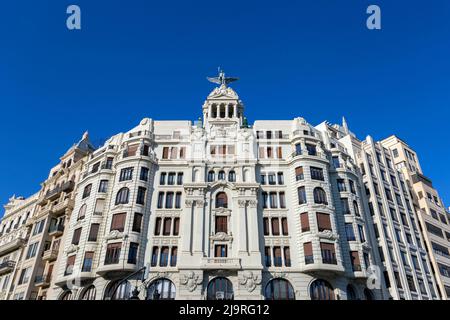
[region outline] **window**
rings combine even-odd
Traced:
[[[301,226],[301,231],[304,232],[310,231],[310,227],[308,213],[302,213],[300,214]]]
[[[269,235],[269,218],[265,217],[264,219],[263,217],[263,231],[265,236]]]
[[[101,193],[106,193],[108,188],[108,180],[101,180],[99,184],[99,187],[98,192]]]
[[[281,248],[277,246],[273,248],[273,252],[274,264],[275,267],[281,267],[282,265],[282,263]]]
[[[209,182],[213,182],[215,179],[215,175],[214,171],[210,171],[208,172],[207,181]]]
[[[175,286],[170,280],[163,278],[159,278],[151,283],[148,287],[147,290],[147,299],[150,300],[174,300],[175,298],[176,291]]]
[[[226,208],[228,207],[228,203],[227,196],[225,192],[218,192],[216,196],[216,205],[215,203],[216,208]]]
[[[408,286],[411,291],[416,292],[416,289],[414,281],[412,276],[410,275],[406,275]]]
[[[271,219],[272,229],[272,235],[276,236],[280,235],[279,220],[278,218],[273,218]]]
[[[165,185],[166,175],[166,173],[165,172],[161,172],[160,177],[160,185]]]
[[[179,230],[180,218],[176,217],[178,218],[174,218],[173,223],[173,234],[174,236],[178,236],[179,234]]]
[[[327,281],[319,279],[316,279],[310,286],[310,296],[311,300],[336,300],[333,288]]]
[[[151,261],[151,266],[155,267],[157,264],[159,249],[159,248],[155,246],[154,248],[153,246]]]
[[[183,173],[181,172],[180,171],[177,175],[177,185],[182,185],[183,183]]]
[[[134,213],[133,223],[132,230],[134,232],[141,232],[142,223],[143,215],[140,213],[136,213],[138,212]]]
[[[325,213],[317,213],[316,215],[317,217],[318,229],[319,233],[320,231],[329,230],[331,231],[332,230],[330,218],[330,215]]]
[[[321,242],[320,245],[322,256],[322,262],[325,264],[337,264],[334,244]]]
[[[97,240],[100,224],[96,223],[92,223],[90,227],[90,233],[89,231],[88,241],[92,242],[96,242]]]
[[[347,295],[347,300],[357,300],[357,297],[353,286],[349,284],[350,285],[347,285],[346,293]]]
[[[165,219],[164,217],[163,230],[163,236],[170,236],[171,232],[171,218],[166,217]]]
[[[284,179],[283,172],[278,172],[277,175],[278,184],[281,185],[285,184],[284,183]]]
[[[291,266],[290,251],[289,247],[285,247],[283,248],[284,258],[284,264],[286,267],[290,267]]]
[[[306,242],[308,243],[304,243],[303,246],[305,260],[305,264],[310,264],[314,263],[314,259],[312,247],[312,242]]]
[[[354,200],[353,203],[354,212],[356,216],[360,216],[359,208],[358,204],[356,200]]]
[[[88,205],[84,204],[80,207],[78,214],[77,220],[81,220],[84,219],[86,211],[87,206]]]
[[[295,298],[294,289],[288,280],[277,278],[272,280],[266,285],[265,292],[265,298],[268,300],[294,300]]]
[[[128,258],[127,263],[131,264],[135,264],[137,263],[137,259],[138,247],[139,247],[138,243],[131,242],[129,247]]]
[[[181,197],[182,193],[181,192],[177,192],[175,196],[175,208],[179,209],[180,207],[181,209]]]
[[[92,264],[94,253],[95,252],[90,251],[89,252],[85,252],[85,254],[82,267],[82,272],[91,272],[92,268]]]
[[[136,203],[139,204],[144,205],[145,201],[146,188],[142,187],[138,187],[137,197],[136,199]]]
[[[323,204],[327,205],[328,204],[326,195],[325,191],[321,188],[320,187],[316,187],[313,192],[314,196],[314,202],[317,204]]]
[[[92,285],[85,289],[85,290],[82,294],[81,300],[95,300],[96,296],[96,289],[94,285]]]
[[[269,185],[274,185],[276,184],[275,175],[274,173],[269,173],[268,176],[268,181]]]
[[[74,245],[78,245],[79,243],[80,238],[82,229],[81,227],[76,229],[75,228],[72,239],[72,244]]]
[[[149,171],[149,169],[145,167],[141,167],[140,178],[140,180],[144,181],[148,181]]]
[[[301,155],[302,153],[301,144],[296,144],[295,147],[295,155]]]
[[[32,258],[36,255],[39,242],[36,242],[29,245],[26,257],[26,259],[28,259]]]
[[[177,247],[172,247],[171,254],[170,262],[170,266],[172,267],[176,266],[177,262]]]
[[[362,225],[358,225],[358,229],[360,240],[361,242],[365,242],[366,241],[365,237],[364,228]]]
[[[354,241],[356,240],[354,232],[353,225],[352,223],[345,223],[345,227],[347,239],[347,241]]]
[[[270,247],[265,247],[264,249],[264,253],[265,265],[266,267],[270,267],[271,265],[271,254]]]
[[[342,211],[344,215],[349,214],[350,214],[350,210],[348,200],[347,198],[341,198],[341,203]]]
[[[157,217],[155,221],[155,227],[154,234],[156,235],[160,235],[161,231],[162,219],[163,218]]]
[[[112,216],[111,228],[110,231],[116,230],[120,232],[123,232],[126,218],[126,213],[117,213]]]
[[[215,257],[227,257],[227,245],[215,245]]]
[[[179,158],[181,159],[185,159],[186,155],[186,147],[180,147],[180,153]]]
[[[395,159],[396,158],[399,156],[398,151],[397,149],[393,149],[392,151]]]
[[[111,157],[107,158],[105,165],[105,169],[112,169],[113,159],[114,158],[109,158]]]
[[[90,196],[92,185],[93,184],[87,184],[89,185],[85,186],[84,191],[83,189],[82,199],[84,199]]]
[[[225,173],[222,169],[220,172],[219,170],[218,176],[218,180],[221,180],[219,181],[225,180]]]
[[[228,174],[228,181],[231,182],[235,182],[236,180],[236,174],[234,170],[231,170]]]
[[[116,200],[115,203],[116,205],[121,204],[127,204],[129,200],[129,189],[125,187],[122,187],[118,192],[116,196]]]
[[[427,222],[425,222],[427,230],[431,233],[439,237],[444,238],[443,233],[441,229]]]
[[[278,207],[277,200],[277,193],[275,192],[270,192],[269,195],[270,204],[270,208],[276,208]]]
[[[296,181],[303,180],[304,178],[303,167],[298,167],[295,169]]]
[[[216,216],[215,219],[215,233],[224,232],[222,233],[227,233],[227,217],[225,216]]]
[[[232,300],[233,298],[233,286],[231,282],[226,278],[222,277],[214,277],[216,278],[212,279],[208,285],[207,290],[207,300]]]
[[[299,204],[302,205],[300,204],[305,204],[307,203],[305,187],[304,186],[297,188],[298,194]]]
[[[285,236],[289,235],[288,234],[288,228],[287,219],[288,218],[284,217],[282,218],[281,218],[282,234]]]
[[[323,181],[324,180],[323,169],[315,167],[310,167],[310,169],[311,179],[315,180],[319,180]]]
[[[104,211],[105,203],[105,199],[97,199],[95,204],[94,213],[96,215],[102,215],[103,211]]]
[[[306,148],[307,148],[308,155],[313,155],[313,156],[317,155],[316,148],[316,146],[311,144],[306,144]]]
[[[172,159],[176,159],[177,157],[178,152],[178,148],[176,147],[171,147],[170,158]]]
[[[119,178],[119,181],[123,181],[132,180],[133,174],[133,168],[131,167],[127,168],[125,168],[121,170]]]
[[[70,275],[73,273],[73,269],[75,262],[76,255],[72,255],[67,258],[65,271],[64,274],[65,276]]]
[[[122,243],[113,243],[107,245],[107,249],[106,251],[104,264],[106,265],[111,264],[117,264],[119,261]]]
[[[168,175],[168,179],[167,184],[169,185],[173,185],[175,184],[175,180],[176,174],[175,172],[169,172]]]
[[[345,180],[343,179],[337,179],[337,183],[338,189],[339,192],[343,192],[347,190],[346,189]]]
[[[349,182],[350,190],[352,194],[356,194],[356,190],[355,187],[354,182],[353,180],[349,180]]]
[[[174,193],[172,192],[167,192],[166,195],[165,208],[168,209],[174,208],[173,207],[173,203]]]
[[[164,199],[164,192],[159,192],[158,197],[157,208],[161,209],[163,207]]]
[[[280,208],[286,208],[286,207],[285,193],[284,192],[280,192],[279,195],[279,200]]]
[[[361,271],[361,266],[360,262],[359,253],[358,251],[350,251],[350,254],[353,271]]]

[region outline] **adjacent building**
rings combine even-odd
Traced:
[[[435,272],[447,257],[433,254],[429,248],[443,252],[448,248],[443,220],[433,223],[442,230],[442,239],[433,240],[425,228],[421,211],[429,211],[419,196],[412,194],[418,176],[403,171],[388,139],[378,143],[369,137],[363,141],[357,139],[344,120],[343,125],[332,125],[326,122],[314,127],[303,118],[281,121],[257,121],[250,127],[244,115],[244,105],[235,91],[227,85],[233,80],[222,73],[213,81],[221,84],[208,95],[202,107],[202,117],[197,121],[160,121],[146,118],[130,131],[115,135],[94,151],[86,136],[62,158],[60,164],[52,170],[37,198],[32,232],[28,239],[28,248],[36,246],[35,255],[22,261],[21,271],[28,269],[35,282],[20,295],[27,299],[125,299],[138,292],[141,299],[311,299],[315,300],[376,299],[444,299],[446,280]],[[445,214],[441,200],[436,214]]]

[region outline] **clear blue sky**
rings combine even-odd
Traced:
[[[369,134],[378,140],[394,133],[405,140],[419,153],[423,170],[433,181],[448,206],[450,202],[450,172],[447,167],[450,157],[448,119],[450,115],[450,0],[412,1],[357,0],[257,1],[165,1],[131,0],[124,1],[62,0],[2,1],[0,9],[0,133],[2,137],[2,152],[0,158],[0,202],[4,204],[13,193],[27,196],[37,191],[60,156],[88,129],[94,143],[138,125],[141,118],[194,120],[200,115],[203,101],[212,88],[204,77],[215,75],[218,66],[222,66],[228,74],[242,79],[234,85],[245,104],[249,122],[259,119],[291,119],[297,116],[305,117],[312,125],[326,120],[337,123],[345,115],[352,130],[362,139]],[[365,28],[366,9],[369,4],[379,4],[382,11],[382,31],[370,31]],[[78,4],[82,11],[82,31],[70,31],[65,28],[66,9],[69,4]]]

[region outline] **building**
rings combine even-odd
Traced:
[[[38,197],[36,194],[26,199],[22,197],[10,197],[8,204],[4,205],[5,212],[0,223],[0,300],[17,299],[22,299],[25,297],[20,293],[14,294],[15,284],[19,281],[24,281],[29,279],[29,275],[21,273],[22,267],[22,263],[26,256],[27,241],[30,235],[30,231],[31,221]]]
[[[430,257],[431,264],[431,269],[436,279],[440,294],[443,299],[450,299],[450,255],[449,250],[450,234],[449,215],[437,191],[433,186],[432,181],[423,174],[416,152],[409,147],[405,142],[394,136],[392,136],[382,141],[382,145],[391,150],[393,155],[393,162],[406,179],[406,183],[412,197],[414,209],[417,214],[420,228],[425,242],[427,251]]]
[[[414,207],[403,173],[394,166],[392,152],[369,137],[363,141],[357,139],[344,120],[342,125],[331,125],[325,122],[314,127],[301,118],[282,121],[257,121],[250,127],[244,115],[244,104],[228,84],[236,79],[221,74],[210,81],[220,84],[207,97],[202,108],[202,118],[197,121],[159,121],[146,118],[130,131],[115,135],[94,151],[85,135],[82,151],[74,169],[73,190],[58,193],[59,200],[69,198],[73,204],[65,208],[64,228],[56,239],[45,232],[58,216],[45,209],[53,204],[52,199],[44,200],[47,192],[68,178],[49,178],[40,193],[35,221],[43,217],[46,224],[37,237],[28,239],[29,244],[39,242],[38,257],[29,262],[37,276],[52,275],[46,286],[34,286],[37,298],[58,299],[126,299],[138,292],[141,299],[384,299],[438,299],[437,286]],[[59,243],[52,263],[40,256],[52,251],[54,242]],[[395,180],[386,180],[390,174]]]

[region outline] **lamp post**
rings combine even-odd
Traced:
[[[144,281],[144,276],[146,268],[145,266],[135,272],[127,276],[118,282],[111,295],[111,299],[113,299],[115,295],[117,290],[122,284],[123,283],[127,281],[134,276],[140,273],[142,273],[141,281]],[[139,297],[139,295],[140,291],[139,291],[137,286],[136,285],[132,292],[130,298],[127,300],[140,300]]]

